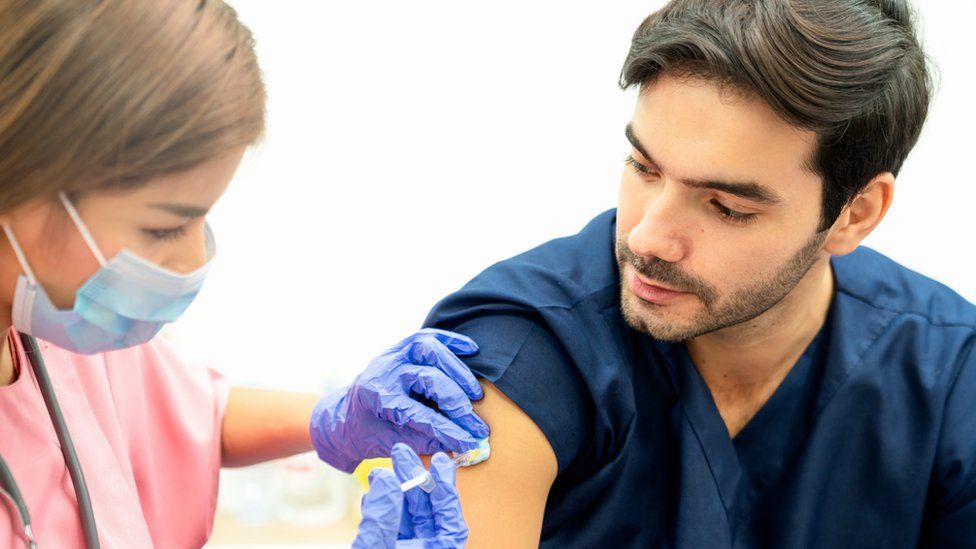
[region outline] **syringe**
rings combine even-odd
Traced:
[[[490,446],[487,438],[478,441],[478,447],[463,453],[455,454],[452,459],[457,467],[465,467],[477,464],[487,460],[490,456]],[[418,487],[428,493],[432,492],[436,484],[430,472],[422,466],[418,466],[411,472],[412,478],[406,481],[401,484],[401,490],[405,492],[413,488]]]

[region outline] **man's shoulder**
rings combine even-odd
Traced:
[[[450,295],[435,307],[433,314],[447,307],[460,305],[468,308],[476,306],[509,306],[519,309],[572,308],[595,294],[607,291],[618,283],[616,262],[613,249],[614,239],[615,210],[609,210],[595,217],[577,234],[552,240],[518,255],[494,264],[478,275],[458,291]]]
[[[901,316],[910,316],[924,321],[933,326],[952,326],[976,328],[976,306],[945,285],[910,269],[876,251],[862,246],[852,253],[845,256],[832,258],[838,293],[861,301],[873,308]]]
[[[611,324],[618,312],[619,284],[614,249],[615,211],[606,211],[592,220],[576,235],[553,240],[510,259],[495,264],[434,306],[424,325],[464,333],[479,344],[479,353],[463,360],[479,376],[491,382],[545,433],[556,455],[560,471],[572,463],[594,437],[604,436],[592,430],[598,416],[604,419],[598,424],[615,428],[617,432],[625,428],[633,414],[634,405],[625,398],[634,391],[619,390],[630,382],[630,369]]]

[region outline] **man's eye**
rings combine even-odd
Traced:
[[[754,220],[756,215],[757,214],[739,212],[726,207],[716,200],[710,202],[720,216],[727,221],[734,223],[744,224]]]
[[[179,226],[179,227],[167,229],[143,229],[143,232],[155,239],[162,241],[178,239],[185,234],[185,226]]]
[[[642,164],[634,159],[632,155],[628,155],[624,162],[631,166],[631,167],[639,173],[647,175],[657,175],[657,172],[651,168]]]

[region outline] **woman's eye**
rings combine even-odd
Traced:
[[[179,227],[167,229],[143,229],[143,232],[155,239],[160,241],[173,240],[177,239],[185,234],[185,226],[179,226]]]
[[[750,213],[745,213],[730,209],[716,200],[712,200],[711,203],[719,215],[724,219],[730,222],[743,224],[751,221],[755,219],[756,214]]]
[[[635,160],[632,155],[628,155],[625,161],[630,166],[639,173],[653,176],[657,175],[657,172],[651,168]]]

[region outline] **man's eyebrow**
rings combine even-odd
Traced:
[[[758,203],[765,205],[778,205],[782,200],[772,191],[767,187],[754,182],[732,182],[708,180],[697,180],[681,179],[681,183],[689,187],[711,189],[733,195]]]
[[[680,179],[683,185],[694,188],[711,189],[740,197],[755,202],[766,205],[775,205],[783,201],[776,193],[767,187],[752,181],[738,182],[715,180]],[[633,132],[632,125],[628,123],[625,129],[625,135],[633,147],[649,162],[663,171],[663,169],[646,150]]]
[[[210,209],[190,205],[170,203],[156,203],[149,205],[153,208],[168,212],[181,217],[192,218],[204,217]]]
[[[625,130],[625,135],[627,139],[635,149],[639,152],[648,160],[657,165],[650,156],[637,138],[633,131],[631,123],[627,123]]]

